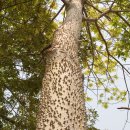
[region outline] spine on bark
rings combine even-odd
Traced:
[[[36,130],[86,130],[86,112],[85,107],[84,94],[82,76],[81,70],[78,57],[78,39],[80,35],[81,26],[82,18],[82,0],[70,0],[72,1],[67,0],[63,0],[64,2],[65,3],[69,1],[69,6],[67,3],[67,11],[66,18],[63,24],[57,30],[54,35],[53,41],[51,46],[52,47],[47,50],[47,57],[45,75],[44,75],[40,102],[39,111],[37,118],[37,126]]]

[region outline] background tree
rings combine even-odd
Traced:
[[[57,16],[56,11],[59,6],[59,1],[47,0],[49,1],[41,0],[32,0],[28,1],[22,0],[17,1],[13,0],[8,1],[1,1],[0,4],[0,73],[0,108],[1,124],[3,124],[3,130],[12,129],[23,129],[23,127],[30,130],[35,129],[35,123],[37,107],[39,96],[39,92],[44,71],[44,65],[41,53],[44,48],[51,43],[52,35],[54,31],[57,27],[56,21],[54,21],[55,17]],[[130,26],[129,21],[130,17],[129,8],[129,1],[127,0],[104,1],[100,0],[85,0],[84,8],[83,10],[84,20],[82,24],[82,29],[80,39],[80,50],[79,52],[81,65],[83,69],[84,75],[84,80],[87,81],[87,90],[96,90],[96,94],[98,95],[98,102],[102,104],[106,108],[108,107],[108,103],[115,100],[120,101],[124,100],[127,95],[129,96],[129,91],[127,86],[126,77],[126,73],[130,73],[120,61],[126,61],[127,58],[129,58],[129,36]],[[114,83],[118,76],[113,73],[115,70],[117,65],[121,67],[123,72],[124,78],[126,85],[126,89],[122,91],[119,86],[115,86]],[[87,101],[91,100],[91,97],[86,97]],[[108,96],[103,100],[104,95]],[[101,92],[98,90],[104,90]]]

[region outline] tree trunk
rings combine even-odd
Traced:
[[[40,102],[39,113],[37,119],[37,126],[36,130],[86,130],[86,116],[85,103],[84,96],[83,83],[81,70],[78,57],[78,39],[80,35],[81,26],[82,18],[82,4],[81,0],[70,0],[72,1],[67,4],[66,11],[67,11],[66,18],[63,24],[58,29],[54,34],[53,42],[52,43],[52,47],[46,51],[47,58],[46,59],[46,67],[45,74],[43,80],[43,85],[41,98]]]

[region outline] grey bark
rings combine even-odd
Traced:
[[[36,130],[86,130],[86,114],[85,105],[84,94],[82,76],[78,55],[78,39],[80,35],[81,26],[82,18],[82,4],[81,0],[71,0],[71,1],[68,5],[67,3],[66,12],[67,10],[66,18],[63,24],[58,29],[54,34],[54,36],[51,48],[46,51],[47,58],[46,59],[46,67],[45,74],[43,80],[43,85],[41,95],[40,105],[39,109],[39,113],[37,117],[37,126]]]

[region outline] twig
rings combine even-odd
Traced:
[[[51,46],[53,45],[49,44],[45,47],[44,47],[40,53],[43,54],[47,49],[51,48]]]
[[[128,23],[128,21],[124,18],[117,12],[115,13],[127,24],[130,28],[130,23]]]
[[[51,20],[52,23],[54,20],[59,14],[65,6],[65,4],[63,4],[59,11],[57,13]]]
[[[108,59],[107,63],[108,61],[107,66],[107,68],[108,70],[109,58],[110,55],[107,43],[104,37],[101,32],[100,28],[97,22],[95,22],[95,24],[100,35],[105,44],[106,49],[108,57]]]
[[[25,108],[25,102],[23,102],[18,98],[20,97],[17,97],[15,93],[9,88],[11,87],[5,86],[5,88],[7,88],[14,97],[21,105],[22,106]]]
[[[96,26],[101,37],[105,44],[106,48],[107,54],[112,58],[118,63],[120,64],[122,68],[124,68],[124,69],[130,76],[130,72],[122,65],[122,63],[118,60],[112,55],[110,53],[108,49],[107,43],[100,30],[100,28],[97,23],[98,22],[95,22]]]
[[[93,70],[94,60],[94,50],[93,41],[90,29],[90,25],[86,20],[86,29],[88,33],[90,39],[90,43],[92,48],[92,53],[93,61],[91,69]],[[88,17],[87,13],[84,7],[83,10],[86,17]]]
[[[103,14],[103,12],[91,4],[87,2],[87,5],[91,6],[93,8],[99,12],[99,13]],[[105,15],[105,16],[108,20],[112,20],[111,19],[109,16]]]
[[[63,5],[62,6],[57,13],[51,20],[49,24],[49,26],[51,22],[52,23],[62,10],[64,8],[65,4]],[[47,26],[45,26],[41,33],[42,33],[48,28],[48,24]]]
[[[125,68],[122,68],[123,74],[124,79],[127,92],[128,92],[128,99],[130,104],[130,102],[129,93],[130,95],[127,83],[125,74],[124,69]]]
[[[130,110],[130,108],[126,107],[120,107],[116,109],[121,109]]]
[[[109,9],[111,10],[115,2],[115,0],[114,0],[110,6]]]
[[[14,125],[21,128],[26,128],[28,126],[23,125],[22,122],[17,122],[11,118],[8,117],[0,113],[0,117],[4,120],[9,122]]]
[[[123,66],[123,64],[112,55],[110,54],[111,57],[119,64],[120,64],[120,65],[130,76],[130,72]]]
[[[128,98],[129,102],[128,103],[128,107],[127,108],[129,108],[130,102],[130,94],[127,83],[126,79],[125,74],[124,68],[122,68],[123,74],[124,79],[126,88],[128,94]],[[126,125],[128,121],[129,111],[127,111],[127,118],[125,123],[123,129],[124,130]],[[127,109],[127,110],[128,110],[129,109]]]

